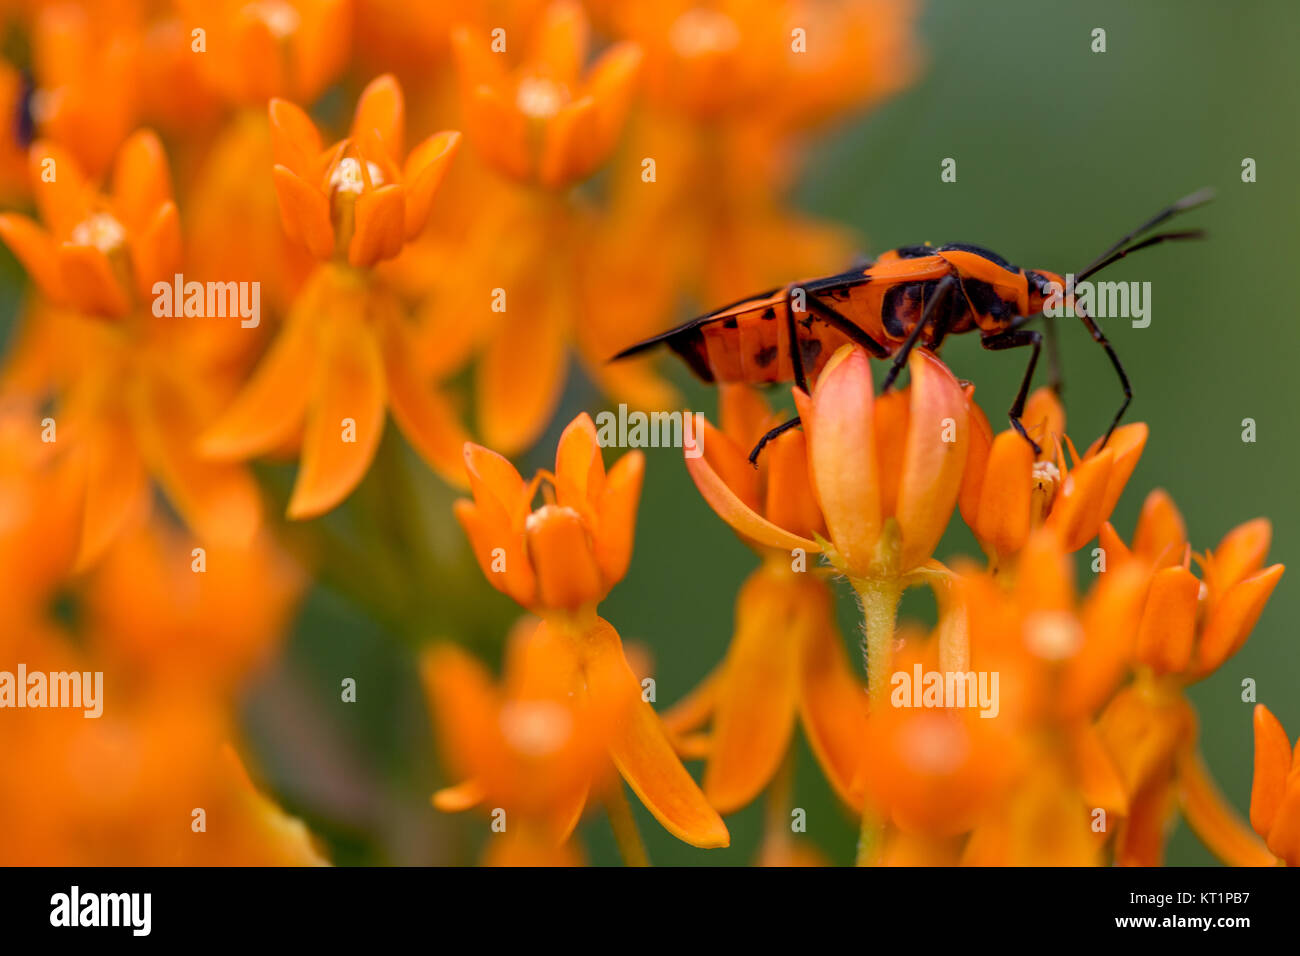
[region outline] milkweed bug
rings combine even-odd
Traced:
[[[948,335],[979,331],[982,347],[994,351],[1029,346],[1033,351],[1008,417],[1013,427],[1039,452],[1039,447],[1027,434],[1020,420],[1045,333],[1023,327],[1040,316],[1054,292],[1080,318],[1094,341],[1104,349],[1120,380],[1125,397],[1102,441],[1104,447],[1132,400],[1132,389],[1122,364],[1094,318],[1080,308],[1062,275],[1049,271],[1024,269],[983,248],[961,242],[934,247],[928,244],[891,249],[872,262],[832,276],[789,284],[730,304],[621,351],[614,360],[636,355],[663,344],[679,355],[702,381],[762,384],[791,381],[805,391],[836,349],[849,341],[877,358],[893,360],[882,387],[888,392],[917,343],[937,352]],[[1213,199],[1213,190],[1203,189],[1171,204],[1114,243],[1073,278],[1077,284],[1133,252],[1170,240],[1202,238],[1203,230],[1162,232],[1135,242],[1159,224]],[[801,422],[796,417],[767,432],[749,454],[752,464],[766,443]],[[1045,323],[1056,388],[1055,324]]]

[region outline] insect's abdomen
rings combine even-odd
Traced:
[[[782,296],[774,301],[729,317],[708,320],[699,327],[699,348],[714,380],[719,382],[760,384],[793,381],[794,372],[788,344],[787,310]],[[811,321],[808,313],[796,313],[795,329],[804,371],[809,381],[814,380],[832,353],[849,339],[841,333],[820,322]]]

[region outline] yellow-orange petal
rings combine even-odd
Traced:
[[[453,506],[454,514],[464,530],[484,576],[493,587],[509,596],[523,607],[533,607],[537,597],[536,578],[529,560],[521,531],[512,531],[508,525],[489,519],[489,509],[478,505],[467,499],[458,499]]]
[[[84,311],[112,317],[119,317],[126,314],[130,308],[128,293],[119,282],[106,254],[96,247],[65,242],[58,249],[59,272],[67,299]]]
[[[994,438],[988,453],[986,470],[982,480],[972,530],[983,543],[1001,555],[1017,554],[1024,546],[1030,533],[1033,459],[1033,451],[1029,444],[1015,431],[1004,431]],[[964,515],[969,523],[971,515]]]
[[[769,521],[746,504],[714,469],[707,455],[686,459],[686,467],[701,495],[712,510],[742,536],[763,545],[784,550],[803,549],[807,554],[820,552],[820,546],[814,541],[788,531]]]
[[[1178,758],[1177,765],[1179,796],[1185,819],[1207,848],[1228,866],[1273,866],[1276,862],[1267,848],[1245,825],[1214,784],[1200,755],[1189,750]]]
[[[1251,575],[1234,585],[1215,602],[1203,627],[1197,653],[1197,671],[1202,674],[1212,671],[1239,650],[1251,632],[1285,569],[1283,565],[1277,564]]]
[[[813,391],[809,444],[810,468],[829,535],[849,572],[865,577],[873,560],[882,525],[880,489],[873,417],[874,396],[869,358],[861,348],[845,346],[827,363]]]
[[[136,285],[136,294],[141,302],[150,302],[154,299],[153,285],[159,281],[171,281],[180,268],[182,256],[179,214],[175,203],[169,200],[158,207],[155,214],[130,241],[130,248]]]
[[[1187,538],[1185,522],[1169,494],[1162,489],[1153,489],[1145,499],[1134,536],[1132,550],[1150,561],[1158,562],[1159,566],[1168,566],[1182,562]]]
[[[496,523],[522,533],[524,522],[530,510],[530,504],[526,497],[527,485],[508,459],[494,451],[468,441],[463,450],[465,469],[476,504],[490,511],[489,517]]]
[[[640,698],[640,686],[625,660],[617,632],[606,621],[598,620],[594,628],[583,636],[584,666],[591,697],[625,697],[636,700],[616,722],[609,751],[618,770],[642,802],[668,831],[685,842],[698,847],[721,847],[729,845],[730,839],[726,826],[675,754],[666,731],[651,706]]]
[[[396,257],[401,251],[405,234],[405,187],[398,184],[391,184],[362,193],[355,201],[355,228],[348,247],[348,262],[359,268],[369,267],[379,261]]]
[[[0,217],[0,236],[42,292],[56,302],[66,301],[59,267],[57,245],[49,234],[39,225],[28,217],[12,213],[2,213]]]
[[[1215,595],[1221,594],[1238,582],[1262,568],[1271,543],[1272,531],[1271,522],[1265,518],[1258,518],[1239,525],[1227,534],[1212,553],[1210,568],[1207,572],[1207,583]]]
[[[1147,582],[1146,571],[1134,564],[1109,569],[1085,602],[1081,615],[1084,637],[1081,647],[1064,665],[1057,704],[1063,716],[1082,718],[1095,712],[1115,690],[1131,658]]]
[[[1108,520],[1143,452],[1149,433],[1148,425],[1139,422],[1119,427],[1112,435],[1105,449],[1113,455],[1112,463],[1107,475],[1107,482],[1100,509],[1102,520]]]
[[[1057,533],[1065,550],[1071,552],[1076,551],[1097,535],[1102,523],[1108,516],[1104,511],[1114,463],[1113,454],[1109,448],[1094,457],[1086,458],[1064,477],[1045,525]]]
[[[464,99],[464,119],[465,133],[476,150],[488,164],[516,180],[526,182],[530,179],[532,166],[528,144],[528,128],[524,117],[497,88],[481,85],[470,90]]]
[[[783,577],[760,570],[749,578],[742,587],[736,602],[736,628],[726,656],[715,703],[712,746],[702,782],[707,799],[720,813],[729,814],[747,805],[771,780],[790,745],[797,705],[797,663],[810,615],[798,603],[803,591],[791,574]]]
[[[572,86],[576,81],[585,56],[588,44],[587,20],[581,5],[573,0],[561,0],[547,7],[540,20],[534,38],[530,58],[542,73],[556,82]]]
[[[98,423],[78,454],[83,457],[86,488],[79,548],[74,565],[74,572],[84,571],[96,562],[125,526],[145,512],[148,505],[148,475],[137,451],[136,440],[127,422],[115,419]]]
[[[765,447],[767,476],[764,513],[770,522],[806,538],[824,532],[823,520],[809,479],[806,436],[801,430],[793,429],[779,436]],[[741,455],[742,466],[750,476],[758,474],[748,463],[746,455]]]
[[[471,778],[459,784],[440,789],[433,794],[431,800],[432,805],[441,812],[449,813],[462,812],[479,805],[485,798],[481,785],[477,780]]]
[[[643,55],[639,46],[629,42],[621,42],[609,47],[591,67],[584,90],[595,102],[597,110],[596,138],[591,147],[591,152],[596,162],[602,161],[613,148],[626,120],[637,87]]]
[[[140,230],[152,221],[159,207],[172,199],[171,180],[164,149],[156,134],[149,130],[139,130],[127,139],[120,148],[114,167],[112,193],[115,212],[128,231]]]
[[[301,465],[287,511],[290,519],[306,519],[325,513],[349,495],[364,476],[378,447],[384,424],[386,392],[381,354],[371,330],[353,317],[330,316],[331,326],[321,338],[321,363],[309,409],[303,443]]]
[[[1076,726],[1069,739],[1078,776],[1081,795],[1087,806],[1103,808],[1108,812],[1122,816],[1128,812],[1128,795],[1118,769],[1093,723],[1086,722]]]
[[[555,303],[521,301],[521,297],[512,298],[502,329],[489,344],[478,365],[475,388],[481,432],[487,444],[511,455],[530,446],[541,434],[558,404],[564,381],[567,359],[564,319],[558,312],[560,306]]]
[[[147,397],[138,412],[136,426],[142,450],[173,507],[203,541],[242,548],[250,543],[261,522],[261,501],[257,485],[246,468],[239,464],[204,460],[197,455],[194,446],[198,431],[196,383],[156,381],[149,387]]]
[[[389,404],[393,417],[403,434],[428,465],[434,469],[443,480],[458,488],[467,487],[464,470],[463,448],[469,436],[450,399],[431,383],[421,381],[412,361],[415,353],[407,344],[409,340],[401,331],[390,328],[384,338],[384,365]]]
[[[296,309],[258,367],[227,410],[206,431],[199,440],[198,450],[205,456],[222,459],[240,459],[271,451],[282,446],[296,435],[304,420],[313,382],[316,377],[317,356],[308,325],[318,317],[305,314]]]
[[[543,607],[574,610],[603,598],[607,589],[592,551],[586,525],[579,513],[570,508],[556,505],[546,505],[529,515],[525,523],[525,538],[529,558],[538,579],[538,601]]]
[[[270,100],[268,109],[274,162],[285,167],[301,178],[310,182],[313,178],[315,162],[323,147],[319,132],[309,117],[301,108],[286,100],[275,98]]]
[[[599,117],[595,102],[589,97],[583,97],[565,105],[546,123],[544,139],[538,161],[538,180],[543,186],[558,188],[584,178],[592,172],[603,157],[594,152],[598,141]]]
[[[1282,804],[1292,757],[1291,746],[1284,727],[1265,705],[1257,704],[1253,713],[1254,739],[1254,767],[1250,806],[1250,823],[1257,834],[1266,839]]]
[[[855,784],[862,770],[863,746],[868,729],[868,700],[865,687],[854,671],[847,652],[829,610],[830,597],[823,583],[817,582],[824,594],[820,599],[822,607],[815,625],[806,632],[799,659],[799,709],[803,727],[813,753],[836,794],[850,807],[861,808],[862,794]]]
[[[1136,648],[1137,659],[1159,673],[1180,673],[1187,668],[1192,653],[1201,583],[1191,571],[1179,565],[1162,569],[1155,574],[1151,582],[1138,629]]]
[[[607,476],[597,505],[598,523],[593,532],[593,544],[595,557],[606,585],[611,586],[621,580],[626,574],[632,558],[637,514],[644,474],[645,461],[644,454],[637,449],[629,452],[617,461]]]
[[[324,192],[315,189],[286,166],[276,165],[273,169],[273,179],[282,222],[286,233],[291,239],[304,245],[313,256],[320,259],[330,259],[334,248],[334,234],[328,199]]]
[[[596,429],[590,415],[583,411],[564,428],[557,444],[555,474],[556,500],[559,505],[572,508],[595,523],[595,501],[603,490],[605,470]]]
[[[365,87],[356,104],[350,138],[360,139],[371,131],[376,131],[389,157],[397,158],[403,154],[405,113],[403,96],[400,84],[392,74],[384,74],[374,79]]]
[[[415,237],[427,223],[435,195],[461,142],[461,134],[457,131],[442,131],[431,136],[416,146],[407,159],[404,168],[404,180],[406,189],[405,222],[405,235],[408,240]]]
[[[969,443],[965,397],[957,381],[943,363],[927,349],[914,349],[908,363],[911,380],[907,437],[899,481],[895,515],[902,533],[902,569],[916,568],[928,560],[947,526],[956,502]]]
[[[79,165],[70,152],[47,140],[40,140],[32,144],[29,153],[29,173],[32,186],[32,197],[43,223],[56,236],[63,237],[69,235],[77,224],[89,213],[94,189],[86,179]],[[54,174],[51,179],[47,172],[52,170]],[[48,159],[52,165],[45,165]]]

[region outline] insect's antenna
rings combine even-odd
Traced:
[[[1199,239],[1204,238],[1206,233],[1203,229],[1162,233],[1155,235],[1133,245],[1114,252],[1107,257],[1090,266],[1075,277],[1075,283],[1080,282],[1133,252],[1167,241],[1174,240]]]
[[[1176,215],[1205,204],[1215,197],[1214,189],[1205,188],[1184,197],[1170,205],[1114,243],[1097,257],[1095,261],[1077,274],[1077,281],[1095,273],[1115,260],[1114,255],[1134,239]],[[1163,235],[1168,238],[1194,238],[1190,235],[1173,233]],[[1126,250],[1125,254],[1147,245],[1156,244],[1150,240]]]

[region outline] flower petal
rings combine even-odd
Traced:
[[[390,158],[397,158],[403,155],[405,113],[403,96],[400,84],[392,74],[384,74],[372,80],[364,89],[357,102],[350,136],[354,139],[361,139],[373,130],[377,132],[386,152]]]
[[[1288,773],[1292,759],[1291,746],[1283,725],[1263,704],[1257,704],[1253,713],[1254,737],[1254,768],[1250,807],[1250,821],[1255,832],[1266,839],[1283,801]]]
[[[355,267],[363,268],[396,256],[401,252],[405,235],[405,187],[397,184],[391,184],[363,192],[355,201],[355,228],[348,247],[348,262]]]
[[[804,419],[809,429],[809,453],[811,473],[829,534],[849,570],[864,577],[872,561],[882,526],[882,520],[873,417],[874,397],[869,358],[862,349],[845,347],[827,363],[813,391],[811,423]]]
[[[744,582],[736,603],[736,628],[723,665],[723,672],[715,703],[712,747],[704,775],[704,794],[719,813],[730,814],[747,805],[771,781],[790,744],[796,711],[798,663],[802,634],[810,625],[798,602],[803,593],[792,574],[766,573],[760,570]]]
[[[969,443],[966,404],[961,388],[947,367],[927,349],[914,349],[908,362],[911,379],[907,437],[899,484],[895,514],[903,536],[901,561],[903,570],[918,567],[930,558],[948,524],[957,500]]]
[[[385,409],[385,384],[382,359],[372,332],[357,319],[331,316],[331,325],[322,336],[322,360],[305,431],[300,469],[286,514],[292,519],[306,519],[325,513],[349,495],[364,476],[376,452],[382,434]]]
[[[329,259],[333,253],[334,237],[328,198],[322,191],[315,189],[286,166],[276,165],[273,169],[273,178],[283,226],[289,238],[306,246],[313,256],[320,259]]]
[[[1251,575],[1234,585],[1215,603],[1203,628],[1197,654],[1197,670],[1200,675],[1214,670],[1240,649],[1251,632],[1285,569],[1283,565],[1277,564]]]
[[[428,221],[435,195],[461,142],[461,133],[457,131],[442,131],[431,136],[416,146],[407,159],[404,168],[404,179],[406,190],[405,221],[405,234],[408,241],[420,233]]]
[[[583,654],[589,693],[593,698],[623,696],[635,698],[635,702],[616,725],[610,747],[613,760],[620,773],[643,803],[667,830],[685,842],[698,847],[719,847],[729,845],[730,837],[725,825],[676,756],[664,727],[650,705],[641,699],[639,684],[625,660],[617,632],[606,621],[598,620],[594,628],[584,636]]]

